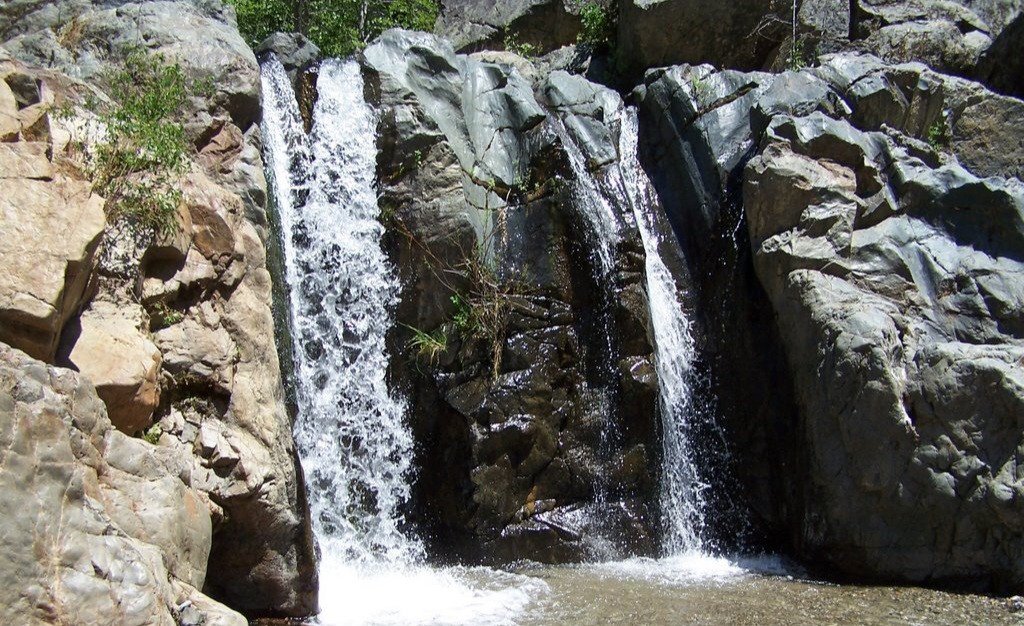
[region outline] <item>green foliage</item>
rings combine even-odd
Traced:
[[[326,56],[345,57],[361,49],[375,37],[387,29],[396,27],[427,31],[432,30],[438,14],[438,0],[228,0],[235,6],[240,31],[249,44],[254,47],[266,37],[276,31],[304,33]]]
[[[467,301],[460,294],[453,294],[450,299],[455,309],[452,319],[454,326],[462,335],[467,336],[471,335],[475,333],[473,321],[472,311]]]
[[[182,197],[177,182],[188,166],[188,145],[181,120],[189,91],[196,86],[187,80],[180,65],[167,63],[161,55],[151,55],[139,48],[127,52],[123,66],[108,77],[112,102],[108,104],[87,103],[105,128],[105,139],[94,148],[89,165],[95,191],[107,199],[108,216],[114,219],[127,219],[136,226],[164,233],[172,233],[177,227],[176,213]]]
[[[614,39],[615,23],[608,9],[598,4],[588,3],[582,7],[580,14],[581,24],[581,30],[578,36],[578,42],[599,46],[610,46]]]
[[[151,325],[155,331],[181,322],[184,318],[183,314],[179,311],[171,308],[166,304],[162,302],[157,302],[153,307],[151,313]]]
[[[506,51],[512,52],[526,58],[532,58],[538,55],[540,49],[533,44],[526,42],[520,42],[514,33],[507,32],[504,41],[504,47]]]
[[[710,83],[692,70],[689,77],[691,91],[691,95],[694,99],[699,107],[703,107],[709,105],[708,101],[713,94]]]
[[[415,352],[417,359],[425,360],[432,365],[436,364],[441,355],[448,349],[448,335],[444,325],[430,333],[408,325],[403,325],[414,333],[408,342],[408,347]]]
[[[290,31],[295,30],[295,11],[291,0],[229,0],[236,10],[237,20],[239,31],[249,44],[254,47],[271,34],[278,31]]]
[[[145,431],[142,438],[149,443],[153,445],[158,445],[161,436],[163,432],[160,426],[155,424]]]
[[[805,38],[797,36],[792,41],[789,57],[787,61],[787,68],[793,71],[797,71],[808,66]]]
[[[925,139],[934,151],[941,151],[948,141],[946,123],[944,117],[941,117],[928,128]]]
[[[469,289],[454,293],[451,300],[456,309],[451,323],[464,340],[480,340],[490,349],[492,377],[496,379],[501,369],[502,353],[510,315],[516,300],[528,291],[524,283],[516,278],[500,278],[493,267],[484,261],[483,249],[477,249],[474,254],[465,256],[463,262],[450,272],[461,276]]]

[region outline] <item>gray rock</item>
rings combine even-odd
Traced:
[[[974,72],[974,77],[999,93],[1024,98],[1024,51],[1024,13],[1021,13],[1006,26],[993,40],[992,44],[983,54]]]
[[[989,51],[993,44],[993,38],[1000,37],[1007,25],[1021,16],[1024,8],[1018,0],[1000,1],[983,0],[977,1],[916,0],[912,2],[888,2],[884,0],[867,0],[856,3],[852,18],[853,37],[858,40],[851,47],[878,55],[889,63],[921,62],[938,71],[965,76],[987,77],[992,71],[992,64],[996,58],[1004,58],[1013,65],[1012,44],[1006,45],[1014,36],[1004,37],[996,50]],[[990,69],[983,69],[978,65],[985,65]]]
[[[769,0],[750,0],[742,2],[705,2],[698,0],[627,0],[619,4],[617,52],[627,74],[638,75],[646,68],[682,63],[696,64],[707,63],[720,67],[748,70],[760,68],[790,30],[791,19],[787,6],[778,15],[776,3]]]
[[[208,623],[245,624],[243,617],[195,591],[203,586],[211,540],[210,512],[200,495],[179,479],[175,460],[150,445],[116,431],[107,418],[104,406],[87,380],[69,370],[50,367],[0,343],[0,430],[5,457],[0,474],[0,498],[6,510],[19,512],[4,517],[0,556],[4,580],[0,594],[0,615],[6,623],[45,624],[60,622],[83,624],[174,624],[178,605],[191,599],[200,615],[218,619]]]
[[[432,548],[445,555],[501,562],[530,556],[551,561],[575,560],[601,551],[626,548],[600,543],[601,528],[583,525],[577,533],[559,533],[538,518],[592,503],[599,480],[616,472],[623,477],[612,498],[649,502],[654,493],[646,450],[653,442],[656,387],[641,371],[651,357],[643,295],[641,247],[626,203],[613,209],[624,233],[615,253],[621,264],[609,305],[601,305],[580,209],[570,190],[568,161],[552,118],[556,115],[598,171],[617,160],[618,131],[610,117],[622,103],[615,93],[560,71],[544,78],[528,60],[506,53],[459,56],[440,38],[391,30],[364,51],[365,65],[381,116],[380,155],[381,202],[397,241],[395,255],[406,286],[396,317],[404,325],[447,333],[449,348],[431,363],[400,347],[393,366],[396,380],[409,380],[416,440],[425,442],[414,510],[442,512],[422,522],[438,540]],[[473,263],[490,263],[496,280],[517,292],[500,296],[508,315],[495,337],[457,330],[452,295],[468,297],[481,288],[464,269]],[[615,359],[629,360],[610,374],[612,381],[598,381],[600,326],[582,319],[604,306],[619,347]],[[621,449],[611,456],[599,452],[601,424],[613,416],[627,426]],[[613,401],[587,387],[610,389],[622,385],[620,371],[637,372],[629,390]],[[652,535],[651,519],[638,517],[645,538]],[[400,329],[393,344],[401,347],[408,333]]]
[[[867,130],[896,129],[908,135],[930,142],[935,149],[952,152],[967,169],[980,176],[1024,177],[1024,151],[1018,139],[1024,131],[1024,103],[1017,99],[993,94],[978,83],[937,73],[918,63],[888,66],[874,56],[841,54],[822,58],[823,65],[815,71],[829,82],[846,100],[852,110],[852,122]]]
[[[1021,586],[1019,481],[1011,470],[1022,438],[1014,422],[1024,401],[1019,371],[1024,345],[1019,307],[1024,298],[1019,279],[1024,261],[1024,185],[1015,178],[980,178],[976,175],[1019,176],[1016,111],[1020,102],[993,94],[975,83],[938,74],[917,63],[891,66],[874,57],[843,54],[825,58],[822,67],[765,79],[751,73],[745,93],[736,74],[684,67],[650,73],[637,94],[645,120],[647,159],[661,163],[654,180],[682,237],[692,276],[711,276],[697,287],[698,306],[726,329],[707,333],[708,349],[727,353],[716,370],[746,381],[743,393],[786,408],[790,387],[799,421],[789,421],[787,411],[760,411],[771,431],[736,425],[732,412],[745,408],[721,394],[723,416],[741,450],[740,470],[757,510],[771,526],[790,529],[798,552],[858,576],[908,580],[1002,580],[1004,590]],[[721,309],[717,295],[725,276],[751,300],[736,315],[737,301]],[[749,248],[759,287],[748,287],[744,253],[730,254],[732,239],[718,233],[738,228],[737,241]],[[937,118],[950,124],[946,144],[922,141]],[[752,372],[742,363],[753,355],[777,373]],[[757,476],[781,471],[796,489]],[[785,365],[757,355],[773,351],[785,356]],[[757,295],[762,287],[771,306],[766,316]],[[696,91],[710,92],[711,105],[702,107]],[[750,452],[758,448],[774,450],[769,460]],[[728,350],[735,344],[749,347],[741,356]],[[731,221],[738,203],[744,221]],[[732,195],[742,183],[742,200]],[[790,80],[801,88],[781,88]]]
[[[296,73],[306,69],[321,59],[321,53],[318,47],[300,33],[287,33],[277,32],[266,38],[254,51],[259,55],[273,53],[289,73],[294,80]]]
[[[863,135],[837,122],[823,125],[813,117],[774,120],[763,151],[745,167],[743,198],[758,275],[774,305],[804,418],[810,480],[799,547],[853,574],[915,581],[986,577],[1004,571],[1015,586],[1024,581],[1016,556],[1020,551],[1019,480],[1005,468],[1013,463],[1021,434],[1014,424],[1024,404],[1024,388],[1015,364],[1024,356],[1020,308],[1024,292],[1014,278],[1024,270],[1024,187],[1018,182],[976,178],[958,165],[929,166],[909,155],[884,134]],[[885,215],[870,215],[880,182],[893,197]],[[836,162],[832,144],[858,145],[861,154]],[[865,523],[862,510],[878,517],[879,524]],[[976,533],[997,539],[979,544]],[[795,132],[775,132],[776,127],[794,128]]]
[[[223,3],[212,0],[141,2],[93,2],[82,0],[63,0],[59,2],[40,2],[29,0],[0,9],[0,38],[11,55],[28,63],[56,68],[73,77],[91,81],[101,80],[131,47],[141,46],[178,62],[195,78],[208,78],[216,90],[212,97],[197,96],[192,103],[196,113],[228,115],[237,126],[245,130],[259,118],[259,75],[254,56],[237,31],[232,11]]]
[[[581,4],[565,0],[441,0],[439,16],[435,26],[435,34],[450,40],[457,51],[467,52],[485,48],[504,49],[507,41],[520,45],[527,44],[535,47],[538,53],[547,52],[575,42],[582,26],[579,16]]]

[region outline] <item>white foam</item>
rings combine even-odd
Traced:
[[[516,624],[530,605],[543,599],[550,591],[545,581],[526,576],[480,567],[461,567],[435,568],[416,566],[356,566],[328,558],[321,565],[320,601],[322,610],[317,622],[325,626],[372,625],[451,625],[510,626]]]
[[[637,579],[663,585],[686,586],[723,583],[755,575],[786,575],[791,571],[789,566],[782,558],[775,556],[753,557],[734,557],[714,556],[696,551],[690,551],[657,559],[641,557],[586,566],[605,575],[630,579]]]

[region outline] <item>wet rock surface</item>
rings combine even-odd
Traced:
[[[1012,121],[1001,132],[991,119],[1013,119],[1021,102],[989,92],[975,83],[938,75],[917,64],[887,66],[873,58],[843,54],[825,58],[821,67],[779,75],[743,74],[684,66],[650,74],[638,93],[649,122],[648,160],[675,160],[689,175],[680,180],[654,178],[680,231],[712,233],[734,223],[753,255],[738,250],[733,259],[736,275],[749,282],[749,262],[775,315],[761,319],[759,353],[781,344],[798,418],[768,414],[767,429],[738,427],[751,436],[748,452],[784,434],[801,442],[770,463],[800,487],[790,490],[754,481],[753,493],[778,494],[775,523],[789,528],[792,542],[803,554],[829,561],[851,574],[914,581],[973,580],[1005,590],[1019,587],[1019,479],[1014,470],[1019,444],[1021,334],[1015,311],[1020,300],[1022,201],[1019,165],[1013,149],[988,151],[977,146],[1021,135]],[[693,274],[701,275],[724,257],[708,257],[691,234],[682,236]],[[744,319],[733,317],[727,332],[743,333]],[[754,499],[761,513],[771,519],[770,501]],[[705,311],[716,301],[704,288]],[[774,389],[763,400],[780,404]],[[900,74],[912,90],[898,88]],[[737,371],[726,360],[719,371]],[[935,128],[953,129],[941,139]],[[711,345],[724,345],[712,332]]]
[[[405,345],[410,333],[396,332],[394,353],[401,355],[395,368],[410,380],[415,426],[426,443],[420,485],[424,508],[440,514],[433,532],[469,558],[497,561],[531,558],[547,561],[573,560],[626,549],[623,542],[595,545],[601,534],[615,535],[596,521],[621,515],[633,528],[622,540],[650,551],[654,522],[644,503],[651,503],[656,391],[653,379],[640,377],[629,389],[620,377],[652,359],[642,286],[642,258],[634,226],[615,249],[619,272],[601,284],[590,238],[567,183],[566,157],[548,118],[551,109],[565,116],[598,170],[617,158],[616,140],[600,124],[619,100],[613,92],[564,74],[545,84],[530,83],[516,66],[457,55],[440,39],[392,30],[366,50],[365,59],[381,115],[380,166],[385,185],[382,201],[407,289],[398,312],[399,322],[424,331],[445,333],[446,348],[426,357]],[[473,320],[472,300],[499,308],[500,322]],[[610,422],[621,430],[618,440],[604,448],[601,439]],[[609,489],[607,504],[595,504],[601,489]],[[632,217],[621,211],[617,217],[627,229]],[[618,477],[603,488],[603,475]],[[460,329],[460,314],[471,317]],[[491,292],[481,282],[495,281]]]

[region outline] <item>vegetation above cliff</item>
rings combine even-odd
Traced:
[[[385,30],[396,27],[427,31],[432,30],[438,13],[438,0],[296,0],[229,0],[236,8],[239,29],[250,45],[255,46],[274,31],[301,32],[317,45],[325,55],[343,57],[361,49],[370,41]]]
[[[95,190],[107,199],[108,215],[115,219],[124,219],[142,228],[165,233],[173,232],[177,225],[176,214],[182,196],[177,182],[187,168],[189,148],[182,122],[182,114],[190,91],[204,91],[206,86],[189,82],[180,64],[168,62],[163,56],[137,48],[128,51],[121,66],[110,71],[106,77],[110,92],[110,100],[89,98],[84,106],[95,115],[102,139],[88,149],[82,142],[83,164],[93,182]],[[60,114],[72,116],[73,110],[69,107]]]

